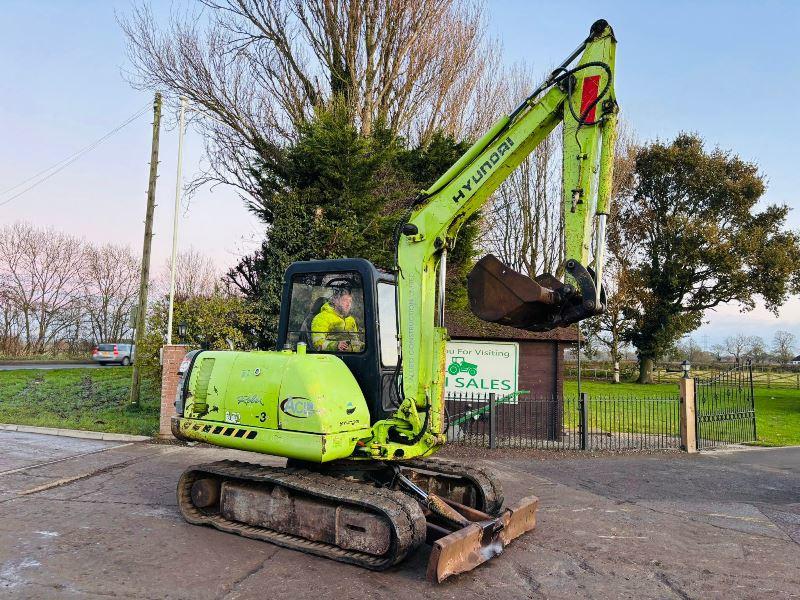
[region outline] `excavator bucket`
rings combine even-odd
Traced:
[[[478,262],[468,276],[468,295],[472,312],[483,320],[530,331],[547,331],[574,323],[591,316],[602,313],[605,307],[604,292],[598,299],[593,273],[574,260],[568,260],[564,268],[578,284],[577,289],[571,285],[563,283],[550,274],[545,273],[533,279],[515,271],[492,255],[487,255]]]
[[[431,582],[440,583],[452,575],[469,571],[503,552],[504,548],[512,541],[535,527],[538,498],[530,495],[511,507],[507,507],[499,517],[492,517],[485,513],[446,499],[444,501],[464,517],[468,523],[450,533],[446,525],[428,522],[428,540],[432,542],[432,549],[427,570],[427,577]]]

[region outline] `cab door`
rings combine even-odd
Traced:
[[[401,374],[399,368],[399,346],[397,320],[396,291],[396,285],[393,277],[386,276],[378,279],[376,283],[377,317],[379,344],[379,366],[381,385],[381,408],[384,413],[384,418],[389,417],[399,407],[400,395]]]

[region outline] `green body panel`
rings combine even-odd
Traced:
[[[259,451],[289,457],[322,462],[351,455],[357,440],[370,437],[370,415],[363,395],[353,375],[339,358],[330,354],[306,354],[302,352],[240,352],[214,351],[200,353],[189,375],[183,421],[189,423],[180,430],[187,437],[239,449]],[[257,430],[258,434],[253,438],[213,434],[216,424]],[[212,425],[207,432],[204,425]]]

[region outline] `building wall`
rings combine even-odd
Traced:
[[[519,342],[520,351],[519,362],[519,389],[529,390],[532,397],[541,398],[560,397],[563,390],[563,376],[560,369],[563,361],[563,351],[557,342]]]

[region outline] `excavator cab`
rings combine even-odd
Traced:
[[[298,344],[305,344],[307,353],[324,353],[333,354],[342,360],[353,374],[366,399],[372,423],[391,417],[398,405],[397,381],[399,355],[397,337],[396,290],[395,275],[376,269],[369,260],[356,258],[294,262],[285,273],[278,337],[278,348],[295,350]],[[314,318],[322,312],[334,310],[335,297],[344,293],[350,296],[349,310],[338,310],[349,313],[331,317],[332,323],[323,330],[314,331]]]

